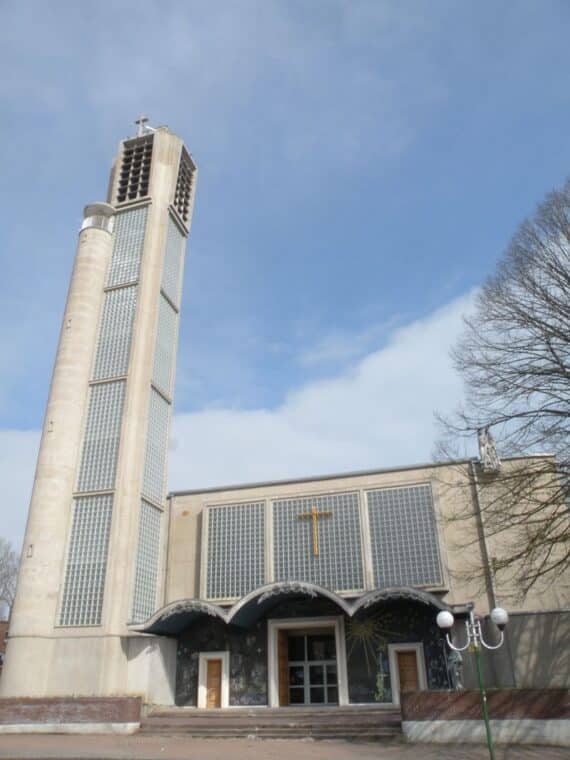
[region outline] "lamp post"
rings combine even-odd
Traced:
[[[491,760],[495,760],[493,742],[488,713],[486,693],[483,680],[480,655],[482,647],[491,650],[499,649],[504,641],[504,629],[508,621],[508,613],[498,606],[491,611],[491,618],[500,631],[500,639],[497,645],[491,645],[483,640],[480,617],[475,616],[472,606],[469,613],[469,619],[465,621],[466,635],[466,642],[464,646],[455,646],[450,639],[449,632],[453,625],[455,619],[451,612],[444,610],[437,615],[436,621],[439,628],[446,632],[446,640],[449,647],[454,650],[460,652],[468,648],[475,653],[475,657],[479,688],[481,696],[482,713],[486,731],[487,743]]]

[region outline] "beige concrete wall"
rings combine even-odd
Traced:
[[[201,543],[204,508],[210,505],[322,494],[358,490],[362,504],[367,489],[430,483],[432,487],[440,540],[441,557],[444,568],[444,587],[426,589],[441,594],[450,605],[474,602],[477,612],[484,615],[492,608],[495,596],[501,601],[501,586],[491,588],[489,573],[485,573],[485,551],[477,508],[476,495],[469,462],[445,464],[311,480],[268,484],[248,487],[173,495],[172,499],[166,601],[200,596],[200,560],[205,550]],[[524,602],[510,600],[509,610],[523,610],[559,609],[570,604],[567,593],[559,588],[546,587],[531,593]],[[479,489],[481,498],[485,497],[485,487]]]
[[[509,623],[508,632],[515,673],[516,686],[520,688],[527,687],[551,688],[556,687],[570,688],[570,610],[557,612],[541,613],[524,613],[513,615]]]
[[[10,640],[9,655],[14,674],[2,696],[16,697],[101,696],[141,696],[144,701],[162,704],[173,704],[174,698],[176,651],[176,641],[162,637],[131,635],[126,637],[102,635],[92,629],[90,633],[84,630],[83,635],[74,636],[68,631],[66,636],[34,637],[21,637]]]

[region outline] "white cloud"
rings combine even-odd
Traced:
[[[174,419],[172,449],[170,459],[170,488],[181,489],[406,464],[429,460],[436,433],[433,414],[435,409],[448,409],[461,399],[462,383],[451,366],[448,353],[461,328],[461,315],[471,308],[474,293],[469,293],[434,312],[428,317],[396,330],[384,348],[369,354],[334,378],[310,383],[289,393],[282,405],[276,408],[247,411],[221,409],[178,415]]]
[[[337,329],[333,330],[323,337],[314,345],[303,350],[299,356],[299,361],[302,366],[309,367],[324,365],[332,365],[357,359],[361,357],[383,341],[390,328],[394,328],[399,318],[395,317],[382,323],[373,325],[366,329],[356,333],[346,329]]]

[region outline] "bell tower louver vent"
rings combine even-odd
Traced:
[[[188,221],[190,214],[190,206],[192,189],[193,175],[195,167],[193,161],[184,146],[181,153],[179,169],[175,192],[174,203],[174,207],[184,222]]]
[[[123,151],[121,168],[118,182],[117,197],[118,204],[139,199],[148,196],[153,142],[153,135],[142,136],[125,142]]]

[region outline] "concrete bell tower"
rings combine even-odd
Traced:
[[[163,603],[164,559],[167,534],[166,470],[184,256],[192,213],[198,168],[181,140],[164,126],[152,130],[141,117],[137,136],[122,141],[112,170],[108,202],[87,205],[80,233],[49,395],[28,518],[16,596],[11,619],[5,668],[0,683],[1,696],[30,696],[142,694],[149,700],[169,701],[168,669],[175,654],[172,642],[136,636],[127,626],[145,620]],[[155,663],[145,669],[140,660],[148,661],[149,643],[156,651]],[[166,671],[157,677],[156,667]]]

